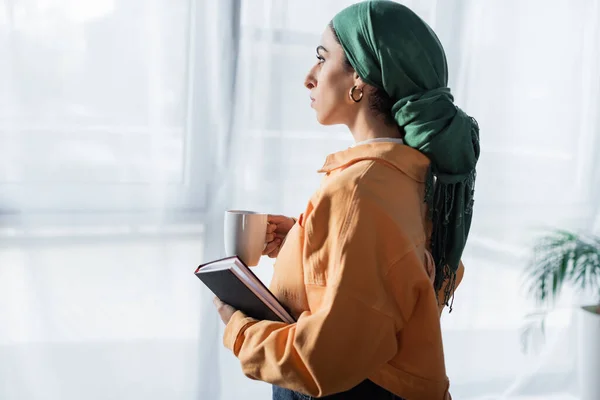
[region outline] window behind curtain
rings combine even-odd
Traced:
[[[202,162],[185,155],[205,147],[199,126],[192,126],[189,77],[199,69],[190,35],[192,21],[189,0],[89,0],[78,2],[63,0],[2,0],[0,8],[0,214],[36,212],[49,213],[70,211],[91,212],[202,208],[205,202],[205,184],[202,174]]]

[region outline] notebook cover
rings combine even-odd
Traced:
[[[226,259],[222,259],[210,263],[204,264],[198,267],[195,274],[219,299],[253,318],[260,320],[284,321],[275,314],[268,305],[263,302],[245,283],[240,280],[234,272],[228,269],[217,270],[206,273],[198,273],[203,267]],[[231,266],[235,265],[236,259],[244,265],[249,273],[255,276],[253,272],[238,258],[234,257],[228,257],[231,261]],[[275,298],[266,286],[257,278],[257,280],[264,291]],[[280,304],[285,311],[286,308]]]

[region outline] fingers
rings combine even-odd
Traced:
[[[272,224],[276,224],[279,223],[282,217],[281,215],[273,215],[269,214],[267,217],[267,219],[268,223]]]
[[[264,255],[269,255],[274,252],[272,251],[278,250],[282,242],[280,238],[275,238],[275,239],[269,242],[265,248],[262,253]]]
[[[219,298],[215,296],[213,300],[213,303],[217,309],[221,308],[224,304]]]
[[[266,245],[261,255],[266,255],[272,258],[277,257],[282,243],[289,230],[290,218],[282,215],[268,215],[268,222],[267,231],[265,237],[265,241]]]
[[[265,236],[265,243],[269,243],[277,239],[279,239],[280,242],[282,242],[285,237],[285,235],[278,233],[270,233]]]
[[[281,215],[268,215],[267,220],[269,223],[277,225],[281,223],[286,221],[288,217]]]
[[[265,248],[266,252],[265,252],[268,257],[273,258],[277,257],[281,248],[281,244],[283,243],[283,239],[278,238],[272,243],[276,244],[270,248]]]
[[[274,233],[277,228],[277,224],[271,223],[269,223],[267,227],[267,234]]]
[[[281,247],[277,247],[270,253],[266,255],[270,258],[276,258],[278,255],[280,251]]]
[[[219,311],[225,309],[234,309],[232,306],[222,301],[217,297],[215,296],[213,299],[213,303],[214,305]]]

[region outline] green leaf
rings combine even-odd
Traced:
[[[569,284],[579,291],[590,290],[598,295],[598,299],[600,303],[600,237],[576,233],[565,230],[555,230],[540,236],[533,246],[532,257],[525,270],[525,276],[524,283],[529,297],[534,299],[540,306],[552,307],[558,299],[565,284]],[[545,313],[541,313],[533,322],[527,322],[522,333],[522,342],[526,348],[529,343],[533,343],[531,336],[538,330],[544,335]]]
[[[585,236],[562,230],[558,230],[547,234],[539,238],[534,247],[532,259],[525,272],[528,291],[529,296],[534,298],[539,304],[553,305],[560,295],[564,285],[568,283],[572,285],[577,289],[582,290],[589,288],[600,292],[600,238]]]

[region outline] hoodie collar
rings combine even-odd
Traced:
[[[346,167],[359,161],[370,160],[382,162],[401,171],[414,180],[418,182],[425,182],[428,168],[430,163],[429,159],[422,153],[408,146],[392,142],[372,142],[355,146],[345,150],[331,154],[327,157],[323,167],[317,172],[324,173],[329,173],[335,170]]]

